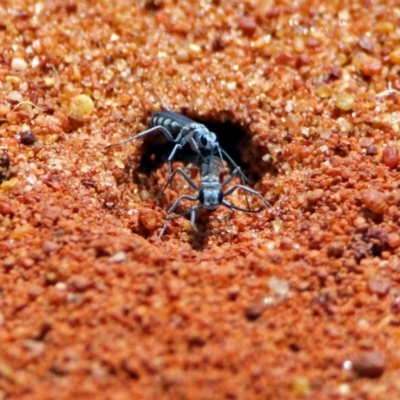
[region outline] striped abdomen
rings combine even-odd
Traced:
[[[194,122],[188,118],[176,113],[169,111],[154,111],[150,120],[149,125],[152,127],[158,126],[162,126],[166,128],[171,134],[179,134],[184,126]]]

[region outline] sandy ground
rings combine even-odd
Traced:
[[[189,0],[41,1],[2,1],[0,15],[0,398],[9,399],[322,399],[400,399],[400,269],[399,190],[400,76],[400,7],[397,1],[268,1]],[[171,221],[162,240],[157,240],[168,209],[180,194],[198,195],[181,177],[155,202],[168,177],[167,158],[171,149],[160,134],[106,149],[110,145],[145,130],[152,110],[162,109],[161,99],[175,112],[214,127],[219,141],[249,177],[248,187],[258,191],[271,205],[257,213],[231,212],[221,207],[213,213],[199,212],[195,223],[201,234],[196,234],[185,216]],[[188,150],[174,160],[172,168],[182,167],[197,185],[200,177]],[[226,199],[236,207],[247,207],[244,193],[237,191]],[[261,206],[255,196],[248,195],[252,208]],[[228,163],[220,178],[226,178],[233,166]],[[189,209],[193,202],[184,202],[179,212]],[[241,182],[236,177],[227,187]]]

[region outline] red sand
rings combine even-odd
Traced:
[[[302,2],[182,0],[93,2],[69,2],[6,1],[0,11],[0,252],[0,399],[296,399],[400,399],[400,292],[399,168],[400,8],[395,1]],[[157,205],[154,200],[169,175],[166,163],[144,172],[139,169],[143,151],[156,137],[105,150],[106,144],[118,142],[145,129],[149,112],[161,106],[147,87],[149,83],[173,110],[203,121],[229,122],[245,130],[246,140],[238,146],[251,183],[273,206],[255,215],[219,210],[197,222],[207,236],[196,236],[185,217],[172,221],[162,241],[156,241],[166,212],[176,196],[189,190],[179,178]],[[231,196],[233,204],[245,206],[244,196]]]

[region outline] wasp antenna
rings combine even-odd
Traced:
[[[155,90],[150,82],[147,82],[145,86],[157,99],[160,102],[164,109],[168,110],[166,111],[171,111],[171,110],[168,106],[160,97]]]

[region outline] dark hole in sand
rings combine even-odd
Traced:
[[[242,157],[242,153],[249,151],[251,145],[249,136],[246,133],[240,126],[229,123],[207,122],[201,121],[209,130],[217,135],[219,145],[227,152],[232,159],[242,170],[252,183],[259,181],[259,176],[249,163],[244,163]],[[174,148],[175,144],[167,140],[161,132],[154,132],[144,139],[142,146],[142,156],[138,171],[146,174],[150,174],[155,170],[161,167],[161,165],[168,162],[168,158]],[[196,165],[198,158],[195,154],[188,143],[182,149],[177,151],[174,157],[173,161],[180,161],[187,165],[190,161]],[[226,159],[229,170],[233,171],[235,167]],[[215,156],[220,157],[216,151]]]

